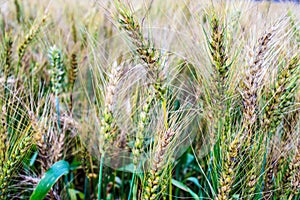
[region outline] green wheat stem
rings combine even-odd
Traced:
[[[88,192],[88,189],[89,179],[87,175],[85,175],[84,191],[84,200],[89,200],[90,199],[88,195],[87,196]]]
[[[133,199],[131,200],[139,200],[137,199],[138,197],[138,184],[134,184],[133,191]]]
[[[130,200],[130,198],[132,194],[132,192],[135,193],[137,193],[135,192],[137,191],[133,192],[133,189],[137,189],[137,186],[139,185],[135,184],[135,182],[136,172],[138,168],[140,168],[141,163],[140,162],[137,168],[136,166],[133,175],[132,173],[132,178],[130,184],[130,188],[128,198],[128,200]],[[136,198],[136,196],[133,196],[133,198]]]
[[[99,172],[98,187],[98,200],[101,200],[101,186],[102,180],[103,168],[105,153],[103,153],[100,160]]]
[[[133,172],[132,177],[130,184],[130,188],[128,196],[128,200],[130,200],[132,193],[135,180],[135,176],[136,178],[135,173],[134,174]]]
[[[61,128],[60,121],[60,110],[59,106],[60,108],[59,103],[59,98],[57,94],[55,97],[56,110],[57,114],[58,131],[60,133],[61,133],[60,126]]]
[[[169,181],[170,181],[169,184],[169,200],[172,200],[173,195],[172,194],[172,178],[170,178]],[[169,170],[169,174],[170,172],[169,176],[172,177],[172,170]]]
[[[271,133],[270,131],[268,134],[268,137],[266,138],[264,151],[265,151],[264,155],[263,160],[261,171],[261,175],[263,175],[267,164],[267,160],[268,148],[270,145],[270,138],[272,134]],[[261,187],[260,190],[259,197],[262,198],[262,196],[264,188],[264,181],[263,177],[265,176],[260,176],[259,181],[260,184],[257,185],[257,187]]]

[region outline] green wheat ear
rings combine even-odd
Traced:
[[[51,67],[51,76],[52,92],[56,95],[54,96],[59,96],[59,95],[63,90],[64,77],[65,73],[64,68],[64,64],[63,64],[61,51],[54,46],[49,49],[49,59]]]
[[[65,73],[64,68],[64,64],[63,64],[61,51],[54,46],[49,49],[49,59],[51,67],[51,77],[52,91],[55,96],[55,105],[58,118],[57,121],[57,127],[59,132],[61,131],[60,128],[60,115],[59,96],[60,94],[63,90],[64,77]]]

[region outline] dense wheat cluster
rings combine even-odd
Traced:
[[[93,1],[75,0],[10,0],[0,2],[0,120],[0,199],[102,200],[211,199],[219,200],[236,199],[300,199],[300,86],[300,4],[288,2],[279,3],[250,1],[136,0]]]

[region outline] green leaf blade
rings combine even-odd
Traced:
[[[44,199],[47,194],[58,180],[61,176],[68,174],[70,170],[70,166],[68,162],[63,160],[61,160],[52,165],[52,166],[44,175],[41,179],[31,196],[30,199],[31,200],[39,200]]]
[[[174,179],[172,179],[172,184],[177,187],[184,191],[188,192],[195,200],[200,200],[200,197],[188,187],[184,184],[181,182]]]

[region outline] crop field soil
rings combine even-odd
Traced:
[[[221,200],[300,200],[300,9],[300,3],[288,1],[282,2],[239,0],[47,0],[0,0],[0,166],[0,200],[156,200],[206,199]]]

